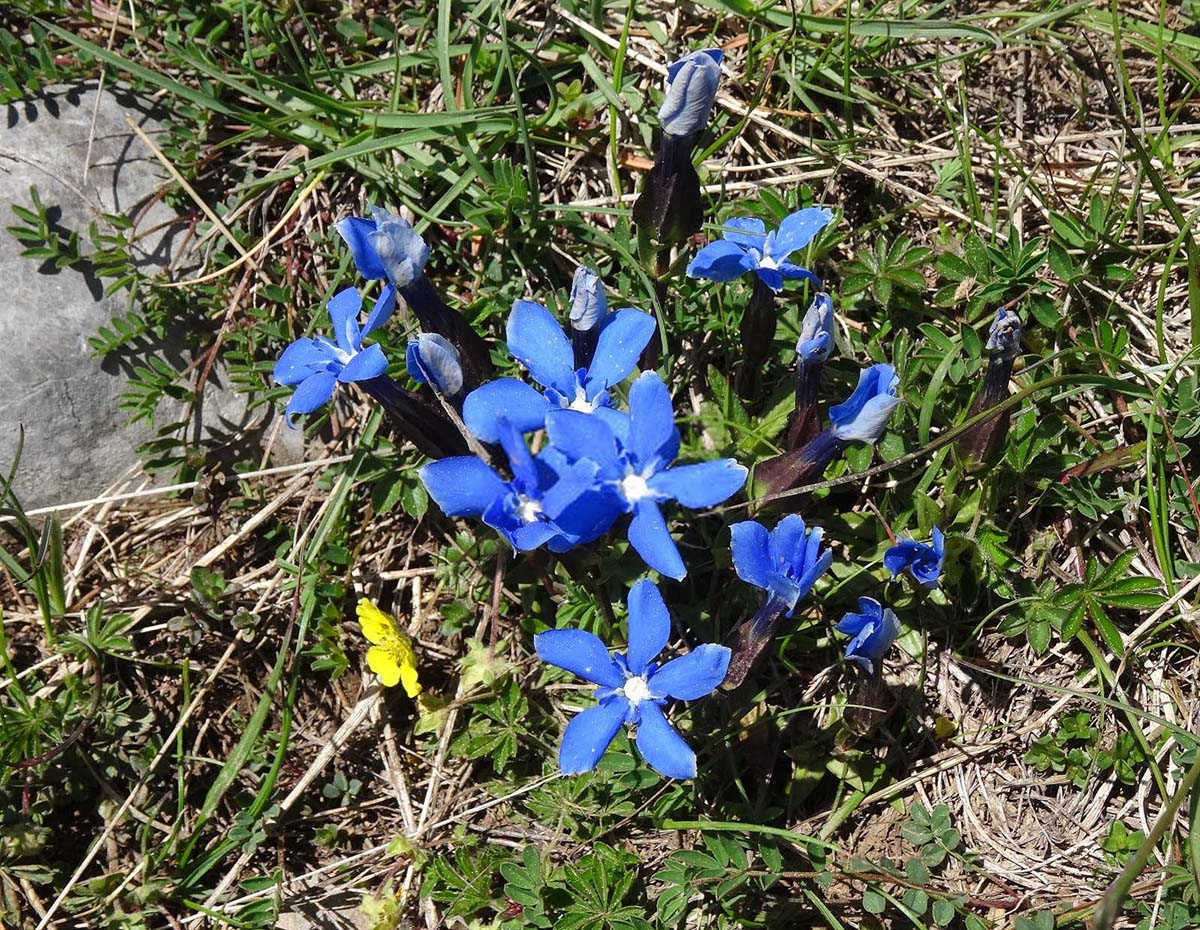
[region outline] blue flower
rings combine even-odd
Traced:
[[[447,516],[473,516],[497,530],[516,550],[525,551],[547,544],[553,551],[564,552],[580,541],[580,534],[566,531],[557,520],[572,507],[588,511],[570,514],[569,523],[588,528],[595,521],[610,520],[606,502],[586,499],[595,482],[595,465],[589,462],[569,464],[554,456],[532,456],[520,434],[504,419],[498,425],[498,438],[508,458],[514,480],[507,481],[476,456],[454,456],[427,464],[418,473],[430,495]]]
[[[627,601],[629,640],[626,653],[611,655],[602,641],[592,633],[576,629],[549,630],[534,637],[535,649],[541,659],[597,685],[595,696],[599,703],[575,716],[566,727],[559,753],[559,765],[566,775],[586,772],[594,768],[622,726],[637,726],[636,746],[648,764],[666,778],[693,778],[696,774],[696,755],[665,717],[662,709],[669,699],[695,700],[711,693],[724,679],[731,651],[723,646],[708,643],[661,665],[654,661],[670,639],[671,618],[656,586],[644,578],[631,587]]]
[[[333,327],[335,342],[322,337],[298,339],[286,348],[276,363],[273,376],[278,383],[297,387],[285,410],[288,425],[293,427],[292,418],[294,414],[311,412],[330,400],[337,384],[373,379],[383,374],[387,367],[387,361],[377,343],[363,348],[363,339],[387,320],[395,309],[395,295],[391,287],[384,287],[361,329],[358,320],[363,298],[355,288],[347,288],[337,293],[327,304]]]
[[[675,136],[688,136],[705,128],[716,95],[720,77],[720,66],[725,54],[716,48],[692,52],[668,66],[669,88],[657,115],[664,133]]]
[[[813,300],[802,321],[800,334],[796,346],[797,355],[806,362],[824,362],[834,349],[833,322],[834,315],[832,298],[826,293],[820,292]]]
[[[787,611],[790,616],[797,602],[808,593],[814,583],[832,564],[832,553],[828,548],[821,552],[822,528],[807,529],[802,518],[794,514],[784,517],[771,532],[755,521],[739,522],[731,526],[731,545],[733,562],[738,575],[743,581],[768,591],[771,598],[777,600],[779,609]]]
[[[877,601],[868,597],[861,597],[858,603],[859,613],[847,613],[837,627],[838,631],[852,636],[845,653],[847,659],[858,664],[869,674],[874,674],[876,665],[899,635],[900,629],[899,623],[893,611],[885,608]]]
[[[639,356],[653,334],[656,325],[653,316],[629,307],[613,314],[600,333],[592,359],[586,368],[575,369],[573,346],[552,314],[544,307],[531,301],[517,300],[507,322],[507,341],[510,354],[527,368],[533,380],[545,389],[544,395],[526,383],[513,378],[503,378],[483,385],[468,395],[464,403],[463,418],[470,431],[485,442],[497,441],[497,422],[504,416],[522,433],[542,428],[549,410],[563,408],[588,413],[610,407],[608,389],[624,380],[635,370]]]
[[[807,245],[818,232],[832,220],[832,212],[826,208],[808,207],[795,212],[784,218],[777,230],[767,233],[763,220],[753,217],[734,217],[725,222],[722,232],[723,238],[711,242],[699,251],[688,266],[687,275],[721,282],[731,281],[749,272],[755,272],[763,283],[776,293],[782,290],[784,279],[805,278],[820,287],[820,279],[809,270],[787,260],[793,252]]]
[[[899,381],[891,364],[879,363],[861,371],[858,384],[852,395],[843,403],[829,408],[829,417],[833,425],[831,431],[834,437],[842,441],[857,441],[871,443],[878,441],[886,426],[891,413],[901,400],[896,393]]]
[[[944,537],[939,528],[933,527],[931,537],[931,544],[927,545],[913,540],[902,540],[887,550],[883,558],[883,563],[894,579],[907,569],[914,580],[929,588],[937,587],[942,570],[944,557]]]
[[[372,219],[347,217],[337,223],[336,228],[349,247],[359,273],[369,279],[387,279],[395,288],[406,288],[421,276],[429,255],[429,249],[424,241],[403,218],[379,207],[371,207]]]
[[[597,467],[597,482],[619,512],[632,512],[627,539],[648,566],[671,578],[682,579],[687,571],[658,505],[671,499],[691,508],[715,506],[737,492],[745,482],[747,469],[731,459],[713,460],[697,464],[671,467],[679,451],[680,437],[667,387],[655,372],[644,372],[629,388],[629,416],[613,411],[603,417],[570,410],[552,410],[546,417],[545,426],[553,447],[573,462],[592,461]]]
[[[409,340],[406,351],[406,366],[411,377],[419,383],[428,384],[438,393],[449,399],[454,397],[462,390],[464,378],[458,351],[446,338],[438,334],[420,333],[417,337]]]

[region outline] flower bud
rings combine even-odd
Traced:
[[[834,346],[833,327],[834,312],[832,298],[824,292],[817,294],[802,320],[801,330],[796,346],[796,351],[799,358],[806,362],[824,362],[831,353]]]
[[[668,67],[669,88],[657,116],[665,134],[676,136],[688,136],[705,128],[715,98],[720,78],[720,63],[725,55],[719,49],[710,49],[693,52]]]
[[[1020,351],[1021,322],[1019,316],[1002,306],[991,324],[985,348],[989,358],[983,385],[968,411],[969,420],[1007,399],[1009,392],[1009,382],[1015,360]],[[1009,428],[1010,418],[1007,412],[984,420],[967,430],[959,437],[957,445],[959,453],[968,469],[974,469],[991,460],[1002,447]]]
[[[421,333],[417,338],[409,340],[406,352],[406,365],[411,376],[419,383],[429,384],[435,391],[448,399],[453,398],[461,392],[464,382],[459,353],[447,339],[437,334]]]
[[[576,269],[573,279],[570,297],[571,303],[569,317],[572,328],[577,331],[585,332],[593,330],[607,314],[607,301],[603,284],[598,274],[589,267],[581,265]]]

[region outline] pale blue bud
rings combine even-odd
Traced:
[[[693,52],[668,67],[669,88],[658,113],[659,120],[664,132],[674,136],[687,136],[702,130],[707,122],[715,98],[720,77],[720,63],[725,55],[718,48]]]
[[[431,333],[421,333],[415,338],[409,340],[406,351],[406,367],[415,381],[428,384],[438,393],[448,398],[456,396],[462,389],[464,380],[458,351],[449,341],[440,335]]]
[[[571,305],[569,316],[571,326],[575,330],[583,332],[593,330],[609,312],[603,283],[597,273],[588,267],[581,265],[575,271],[570,295]]]
[[[816,362],[826,360],[834,348],[833,321],[834,316],[832,299],[827,293],[817,294],[802,320],[801,330],[796,346],[797,354],[807,362]]]

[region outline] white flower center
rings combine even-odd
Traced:
[[[574,398],[569,404],[565,403],[565,397],[563,404],[568,409],[584,413],[591,413],[595,410],[596,406],[593,402],[589,401],[582,385],[577,384],[576,393]]]
[[[621,493],[630,504],[652,495],[645,478],[631,470],[620,482]]]
[[[765,269],[778,269],[778,263],[776,258],[764,253],[764,254],[758,263],[759,267]]]
[[[539,516],[542,512],[542,506],[540,502],[522,494],[518,496],[516,510],[518,517],[526,524],[536,522]]]
[[[627,679],[623,687],[623,693],[630,703],[635,706],[641,702],[651,698],[652,694],[644,677],[640,676],[634,676]]]

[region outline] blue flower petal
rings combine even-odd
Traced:
[[[591,416],[607,425],[621,446],[627,445],[629,436],[630,420],[628,414],[611,407],[596,407]]]
[[[336,376],[333,372],[321,371],[308,376],[296,389],[284,412],[289,426],[294,426],[292,419],[293,414],[311,412],[330,400],[336,384]]]
[[[506,418],[501,417],[498,425],[498,439],[504,450],[514,477],[514,484],[526,495],[533,496],[537,494],[539,485],[537,468],[521,433]]]
[[[795,212],[784,218],[777,230],[772,233],[766,251],[770,255],[778,261],[785,259],[793,252],[807,245],[819,231],[832,220],[832,213],[829,209],[821,207],[808,207]]]
[[[581,332],[588,332],[601,323],[608,314],[607,301],[603,283],[597,272],[587,266],[579,265],[574,273],[570,295],[571,304],[569,318],[572,328]]]
[[[326,305],[332,322],[335,339],[339,347],[348,354],[356,353],[361,348],[361,335],[357,318],[362,306],[362,298],[356,288],[346,288],[334,295]]]
[[[715,644],[703,644],[684,655],[671,660],[652,674],[648,682],[651,692],[656,695],[664,695],[681,700],[695,700],[713,692],[724,680],[731,657],[731,650],[727,647]]]
[[[711,242],[700,250],[688,265],[687,275],[719,282],[731,281],[756,268],[757,264],[753,256],[749,254],[739,245],[724,238]]]
[[[676,500],[688,507],[693,508],[714,506],[724,501],[744,486],[748,470],[733,459],[719,459],[691,465],[677,466],[653,475],[647,482],[651,489],[662,496]]]
[[[901,540],[885,552],[883,559],[883,564],[894,578],[900,575],[918,556],[917,547],[920,545],[913,540]]]
[[[278,383],[290,386],[295,386],[319,371],[327,371],[334,367],[340,367],[340,363],[332,351],[326,344],[314,339],[302,338],[295,341],[284,350],[274,368],[273,377]]]
[[[875,622],[867,622],[855,636],[851,639],[846,648],[845,655],[847,659],[858,664],[869,674],[873,674],[874,664],[870,656],[868,643],[875,632]]]
[[[642,374],[634,381],[630,389],[628,403],[631,420],[627,448],[640,473],[656,459],[659,467],[664,467],[672,462],[677,454],[680,441],[679,433],[675,426],[674,413],[668,389],[656,373],[651,371]]]
[[[702,53],[708,55],[713,61],[719,65],[724,59],[724,52],[719,49],[704,49],[683,57],[668,65],[667,72],[667,77],[669,81],[673,81],[678,73],[688,61],[692,54],[698,54]]]
[[[847,612],[837,626],[837,630],[845,634],[853,635],[858,633],[866,624],[878,622],[882,618],[883,610],[882,606],[877,600],[867,597],[860,597],[858,601],[858,613]]]
[[[629,702],[621,696],[610,696],[596,706],[587,709],[574,717],[567,725],[559,752],[559,765],[564,774],[579,774],[592,770],[598,762],[623,724],[629,709]]]
[[[808,539],[808,530],[802,517],[796,513],[782,518],[770,534],[769,553],[772,563],[778,570],[802,561]]]
[[[793,263],[784,261],[778,264],[778,271],[782,278],[787,279],[792,279],[803,278],[811,282],[814,286],[818,288],[822,286],[822,280],[814,273],[808,269]]]
[[[696,755],[667,720],[661,708],[653,702],[645,701],[639,705],[639,721],[636,739],[638,750],[649,765],[663,777],[685,779],[696,777]]]
[[[760,256],[764,250],[766,239],[766,231],[764,221],[756,217],[732,217],[726,221],[722,228],[722,237],[744,249],[756,251]]]
[[[584,680],[611,688],[621,688],[625,680],[625,675],[602,641],[592,633],[577,629],[554,629],[537,634],[534,638],[535,651],[543,661],[571,672]]]
[[[627,598],[629,640],[626,659],[630,673],[635,676],[643,676],[648,666],[666,645],[670,634],[670,616],[659,590],[650,580],[642,578],[631,587]]]
[[[530,385],[515,378],[501,378],[483,385],[471,392],[465,399],[463,409],[463,420],[470,431],[483,442],[496,442],[499,438],[499,420],[506,417],[520,432],[526,433],[542,428],[550,405],[546,397]]]
[[[765,527],[754,521],[744,521],[731,525],[731,547],[733,563],[738,576],[744,581],[760,588],[766,589],[770,587],[772,574],[775,570],[769,555],[769,534]]]
[[[554,448],[572,460],[589,459],[597,464],[601,476],[611,480],[617,479],[622,473],[617,442],[610,429],[602,419],[590,414],[564,409],[552,410],[545,417],[547,434]]]
[[[514,305],[507,323],[507,341],[510,354],[528,369],[532,378],[544,387],[554,389],[571,401],[574,397],[577,381],[575,376],[573,351],[570,342],[559,324],[546,308],[531,301],[517,300]]]
[[[639,357],[654,334],[656,322],[653,316],[633,308],[625,308],[617,312],[601,331],[591,363],[587,370],[586,389],[589,399],[605,389],[621,382],[635,370]]]
[[[720,78],[719,60],[709,52],[697,51],[686,56],[668,69],[670,82],[658,115],[664,133],[677,136],[686,136],[701,131],[707,122],[716,94]]]
[[[337,379],[344,383],[366,380],[377,377],[385,372],[387,368],[387,360],[378,344],[371,345],[354,355],[338,374]]]
[[[456,456],[442,459],[428,464],[421,468],[418,474],[429,494],[447,516],[480,516],[500,497],[508,493],[507,485],[493,469],[475,456]]]
[[[386,323],[395,310],[396,304],[396,291],[389,282],[383,286],[361,330],[361,337],[365,337],[374,330]]]
[[[629,525],[628,534],[629,542],[648,566],[666,576],[679,580],[686,576],[686,567],[670,534],[660,510],[653,501],[644,498],[635,505],[634,516]]]
[[[385,279],[386,273],[383,264],[369,238],[375,232],[376,226],[375,221],[356,217],[347,217],[336,223],[336,229],[350,249],[358,272],[366,279]]]
[[[778,269],[759,266],[755,269],[756,273],[762,282],[773,291],[777,293],[782,290],[783,284],[783,277],[781,273]]]
[[[435,333],[420,333],[416,338],[410,339],[406,348],[406,366],[411,376],[420,383],[429,384],[434,390],[448,398],[453,398],[462,390],[464,379],[458,350],[444,337]]]
[[[529,551],[539,547],[558,535],[558,529],[551,523],[544,521],[534,521],[520,526],[504,534],[516,551]]]

